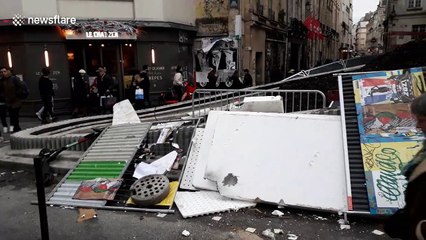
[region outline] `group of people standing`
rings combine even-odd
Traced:
[[[130,94],[129,99],[132,103],[134,106],[135,110],[138,110],[143,109],[147,107],[151,107],[150,94],[150,81],[148,73],[148,65],[143,65],[142,70],[140,71],[136,71],[133,73],[131,82],[129,90]]]
[[[100,66],[96,71],[98,76],[91,82],[89,81],[89,77],[84,69],[80,69],[77,76],[73,78],[72,84],[73,114],[72,112],[73,117],[86,116],[90,110],[98,114],[103,113],[109,109],[110,101],[116,101],[116,99],[113,95],[114,82],[111,76],[107,75],[107,70],[104,66]]]
[[[20,131],[21,129],[19,122],[19,112],[21,108],[22,104],[22,100],[28,97],[28,89],[24,82],[17,76],[13,75],[11,68],[7,67],[0,67],[0,118],[2,123],[3,129],[3,133],[9,132],[14,133]],[[10,126],[7,122],[7,114],[9,114],[10,122]],[[3,139],[1,136],[0,138],[1,142]]]

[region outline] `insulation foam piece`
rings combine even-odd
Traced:
[[[180,188],[188,190],[197,190],[192,184],[195,169],[197,162],[204,133],[204,129],[202,128],[197,128],[194,136],[189,156],[186,162],[186,166],[182,178],[180,186]]]
[[[196,192],[178,192],[175,198],[175,202],[183,218],[186,218],[200,216],[222,212],[226,212],[232,210],[236,211],[243,208],[247,208],[256,206],[256,203],[244,201],[236,200],[221,196],[218,192],[210,191],[200,191]]]

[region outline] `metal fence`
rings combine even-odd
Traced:
[[[192,115],[193,117],[205,115],[211,110],[217,110],[226,111],[231,110],[233,106],[237,106],[243,103],[245,97],[266,96],[282,96],[283,108],[285,113],[310,110],[322,108],[326,108],[326,97],[320,90],[283,90],[273,89],[265,90],[243,89],[236,90],[234,89],[197,89],[194,93],[192,101]]]

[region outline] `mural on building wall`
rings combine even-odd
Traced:
[[[228,1],[222,0],[197,0],[196,15],[196,24],[198,27],[200,33],[209,34],[228,34]]]
[[[358,122],[361,144],[362,155],[369,200],[371,214],[391,214],[405,205],[404,198],[404,191],[407,183],[400,170],[406,165],[421,148],[423,139],[422,133],[416,129],[416,123],[410,112],[410,104],[412,100],[426,90],[423,73],[420,68],[414,68],[407,70],[389,71],[353,76],[353,81]]]

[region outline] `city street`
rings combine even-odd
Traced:
[[[286,233],[295,234],[300,239],[390,239],[384,235],[380,236],[371,233],[376,229],[381,231],[381,220],[349,215],[350,229],[341,230],[338,221],[340,217],[335,214],[289,209],[278,209],[284,212],[284,216],[278,217],[271,214],[276,208],[272,206],[262,205],[255,208],[242,210],[238,212],[225,213],[187,219],[183,219],[176,207],[174,214],[169,214],[163,218],[158,218],[156,213],[147,213],[97,210],[97,218],[77,224],[78,210],[53,207],[47,208],[50,239],[59,239],[63,240],[70,239],[268,239],[260,233],[267,229],[282,229],[284,234],[276,234],[275,239],[289,239]],[[2,239],[14,240],[27,239],[41,239],[38,209],[37,205],[32,205],[31,201],[37,200],[36,194],[35,179],[32,166],[17,165],[0,163],[0,189],[2,193],[0,197],[0,211],[1,221],[0,234]],[[256,229],[254,234],[245,231],[249,226]],[[190,237],[184,237],[181,233],[185,230],[190,231]],[[217,221],[212,220],[212,216],[222,216],[221,220]],[[58,175],[57,182],[62,178]],[[51,188],[46,188],[47,194]]]

